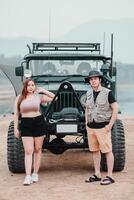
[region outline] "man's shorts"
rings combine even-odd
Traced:
[[[111,133],[111,130],[109,133],[104,126],[104,128],[96,129],[88,128],[87,126],[88,142],[90,151],[101,151],[103,153],[107,153],[112,151]]]
[[[46,131],[45,127],[45,123],[43,115],[40,115],[40,116],[29,118],[21,118],[19,125],[19,130],[22,138],[23,137],[37,137],[45,135],[45,131]]]

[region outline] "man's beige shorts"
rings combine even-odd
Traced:
[[[88,141],[90,151],[99,151],[99,150],[103,153],[107,153],[112,151],[111,135],[111,132],[109,132],[105,129],[107,128],[96,129],[92,129],[87,127]]]

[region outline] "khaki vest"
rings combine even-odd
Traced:
[[[108,101],[108,95],[110,90],[106,88],[102,87],[101,86],[101,90],[96,99],[96,102],[94,103],[93,91],[92,89],[87,92],[86,109],[87,107],[87,119],[88,123],[93,122],[93,119],[96,120],[94,121],[99,123],[102,122],[107,122],[111,119],[112,111],[112,110]]]

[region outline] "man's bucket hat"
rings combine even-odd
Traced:
[[[92,70],[91,72],[90,70],[88,77],[85,78],[85,83],[89,83],[89,79],[93,77],[101,77],[99,78],[103,79],[103,77],[102,73],[96,70]]]

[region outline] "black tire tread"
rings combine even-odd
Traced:
[[[14,133],[14,124],[15,123],[11,122],[8,129],[7,146],[7,157],[8,167],[11,172],[16,173],[21,173],[25,172],[24,159],[24,151],[23,144],[21,138],[19,139],[15,138]]]

